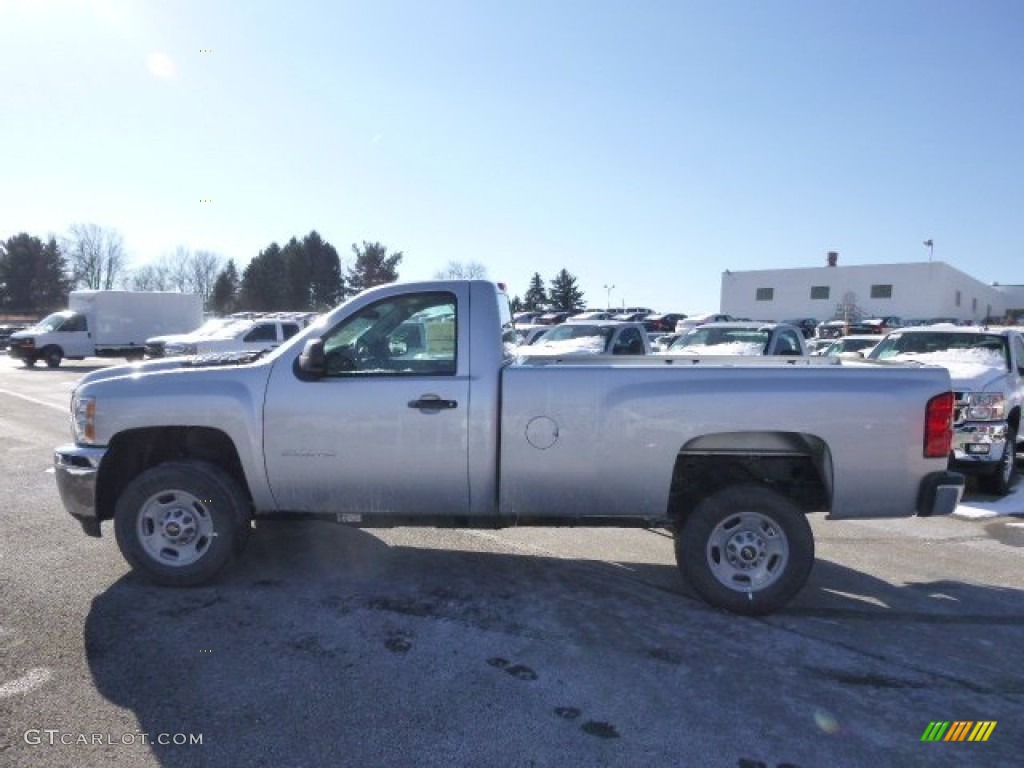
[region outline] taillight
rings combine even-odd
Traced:
[[[930,399],[927,404],[926,409],[924,443],[924,457],[929,458],[943,458],[948,457],[952,440],[952,421],[954,405],[954,397],[952,392],[945,392]]]

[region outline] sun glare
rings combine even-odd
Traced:
[[[147,67],[151,74],[161,79],[172,79],[175,74],[175,69],[174,62],[167,54],[159,52],[154,52],[149,55],[146,61]]]

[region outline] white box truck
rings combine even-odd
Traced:
[[[128,359],[141,359],[144,355],[146,339],[158,335],[188,332],[200,326],[203,319],[200,295],[175,292],[147,292],[104,290],[78,290],[70,292],[68,309],[53,313],[34,326],[11,336],[8,353],[30,367],[42,360],[50,367],[58,367],[63,359],[82,359],[86,357],[124,357]]]

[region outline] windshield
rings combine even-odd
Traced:
[[[33,328],[33,330],[44,332],[53,332],[59,330],[66,321],[72,315],[67,312],[57,312],[47,316],[38,322]]]
[[[668,349],[668,353],[683,354],[744,355],[763,355],[770,339],[770,330],[755,328],[715,328],[696,328],[679,337]]]
[[[1006,338],[998,334],[915,331],[892,333],[880,342],[869,355],[870,359],[889,360],[912,360],[925,363],[965,362],[1009,368],[1009,356]]]

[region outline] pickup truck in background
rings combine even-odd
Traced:
[[[11,334],[8,355],[21,359],[28,368],[43,360],[48,367],[57,368],[64,358],[78,360],[93,356],[138,359],[144,358],[146,340],[152,336],[190,331],[202,323],[202,299],[199,295],[174,292],[97,290],[78,290],[69,293],[69,308],[49,315],[30,328]]]
[[[982,490],[997,495],[1008,493],[1015,477],[1015,454],[1020,431],[1021,408],[1024,403],[1024,337],[1018,329],[957,326],[949,324],[907,328],[894,331],[885,336],[868,355],[868,359],[897,363],[940,366],[948,370],[955,396],[954,433],[950,460],[951,468],[961,472],[977,475]]]
[[[947,469],[953,405],[948,372],[932,367],[810,365],[813,359],[762,358],[696,365],[654,355],[571,357],[564,363],[517,360],[508,299],[501,285],[475,280],[392,284],[365,290],[280,347],[251,363],[207,366],[185,357],[87,373],[71,395],[73,442],[55,449],[56,480],[63,503],[90,536],[100,536],[102,522],[112,521],[118,545],[132,567],[160,584],[186,586],[209,582],[239,554],[256,519],[314,517],[363,527],[424,526],[499,528],[515,526],[605,526],[667,528],[674,533],[676,561],[682,573],[708,603],[742,614],[764,614],[781,608],[804,586],[814,561],[814,542],[807,514],[821,511],[836,519],[948,515],[960,501],[965,478]]]
[[[286,320],[263,318],[254,320],[237,320],[209,333],[200,334],[169,341],[163,345],[164,356],[219,354],[241,352],[257,352],[274,348],[298,333],[304,323],[297,320]]]
[[[652,353],[645,328],[642,323],[610,320],[594,321],[576,321],[571,319],[566,322],[552,328],[526,346],[520,348],[519,353],[526,356],[556,358],[571,355],[643,355]]]
[[[687,330],[659,354],[668,355],[730,355],[753,356],[808,356],[808,352],[803,333],[795,326],[783,323],[765,323],[738,321],[727,321],[701,324]]]

